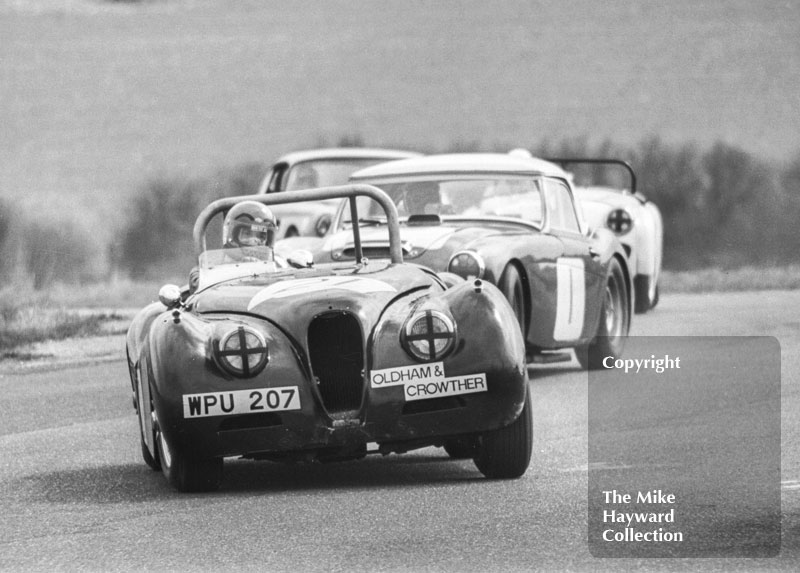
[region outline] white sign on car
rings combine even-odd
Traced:
[[[482,373],[446,378],[443,362],[432,363],[375,370],[370,373],[371,388],[378,388],[403,385],[405,398],[408,401],[488,391],[486,375]]]

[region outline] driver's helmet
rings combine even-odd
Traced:
[[[234,205],[227,213],[224,220],[222,234],[223,245],[227,248],[263,246],[274,247],[277,222],[275,216],[267,206],[256,201],[244,201]]]
[[[428,214],[438,213],[441,202],[441,198],[439,192],[439,184],[434,181],[424,181],[406,184],[404,192],[404,202],[405,208],[409,215]]]

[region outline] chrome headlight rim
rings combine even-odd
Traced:
[[[226,329],[222,335],[214,340],[214,354],[216,361],[223,371],[238,378],[251,378],[259,374],[269,361],[269,349],[266,339],[262,333],[252,327],[244,325],[239,325],[230,329]],[[251,357],[256,357],[254,362]]]
[[[462,277],[466,280],[475,279],[482,279],[485,274],[486,266],[485,261],[482,256],[475,251],[467,249],[469,250],[462,250],[455,253],[449,258],[447,266],[447,271]],[[453,262],[462,257],[469,257],[473,259],[478,269],[478,275],[468,275],[466,276],[453,268]]]
[[[634,228],[634,221],[630,212],[625,208],[617,208],[611,210],[606,217],[605,222],[605,226],[617,236],[623,236],[628,234]]]
[[[314,226],[314,231],[318,237],[322,237],[326,235],[330,229],[332,224],[332,217],[326,214],[319,217],[316,222]]]
[[[456,346],[457,330],[454,319],[446,313],[436,309],[424,309],[411,314],[403,326],[401,332],[401,344],[407,354],[415,360],[422,363],[440,361],[448,356]],[[424,333],[414,332],[414,327],[421,321],[425,321],[426,328]],[[436,331],[436,322],[444,326],[444,330]],[[444,341],[444,345],[437,349],[437,341]],[[421,347],[420,343],[427,343],[427,350]]]

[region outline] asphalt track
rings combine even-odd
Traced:
[[[0,570],[182,570],[337,571],[418,570],[435,571],[598,570],[714,571],[797,570],[800,565],[800,484],[798,372],[800,368],[800,291],[664,296],[656,312],[635,318],[632,334],[640,336],[775,336],[781,345],[781,487],[782,548],[779,557],[758,559],[613,559],[592,557],[587,542],[587,374],[569,366],[531,368],[536,441],[530,470],[522,479],[504,482],[484,480],[470,461],[450,461],[442,450],[431,448],[399,456],[369,457],[363,461],[324,465],[282,465],[265,462],[227,461],[223,489],[215,494],[189,495],[173,492],[161,475],[148,469],[140,459],[136,420],[131,405],[122,348],[118,361],[25,374],[0,373]],[[663,421],[665,446],[684,422],[678,417]],[[743,508],[760,501],[742,499]]]

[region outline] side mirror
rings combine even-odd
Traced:
[[[169,309],[175,308],[180,304],[181,298],[181,290],[177,285],[167,284],[160,288],[158,296],[160,302]]]
[[[310,268],[314,265],[313,255],[309,250],[299,249],[291,252],[287,257],[287,262],[294,268]]]

